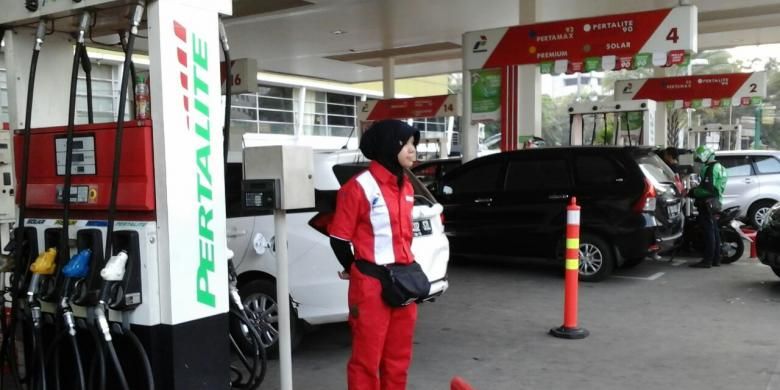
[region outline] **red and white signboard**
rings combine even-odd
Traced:
[[[659,101],[681,101],[680,107],[708,107],[748,105],[758,103],[766,96],[767,84],[766,72],[721,74],[627,80],[620,80],[615,83],[615,100],[626,100],[649,99]]]
[[[252,93],[257,92],[257,63],[255,59],[244,59],[231,60],[231,77],[232,81],[231,88],[231,94]],[[223,95],[225,92],[226,66],[223,60],[220,64],[220,80]]]
[[[598,70],[609,70],[655,66],[669,66],[685,62],[685,53],[697,51],[697,8],[693,6],[683,6],[674,8],[542,23],[470,32],[464,34],[465,56],[464,61],[467,69],[482,69],[525,64],[554,63],[554,73],[582,71],[593,67],[584,64],[598,64]]]
[[[441,95],[433,96],[412,98],[377,100],[369,100],[361,103],[357,118],[361,121],[373,121],[387,119],[423,118],[434,117],[459,116],[461,111],[458,95]]]

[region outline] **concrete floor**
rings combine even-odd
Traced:
[[[590,336],[582,340],[564,340],[548,336],[547,331],[562,324],[563,279],[559,268],[532,264],[461,262],[450,266],[451,289],[435,303],[421,305],[416,333],[414,357],[409,377],[408,390],[449,389],[449,381],[455,374],[464,377],[478,390],[557,389],[700,389],[780,390],[780,279],[754,259],[743,259],[734,264],[710,269],[690,269],[685,264],[695,259],[682,258],[672,261],[648,261],[631,270],[618,270],[614,276],[600,283],[580,284],[579,324],[590,331]],[[293,356],[293,384],[295,389],[312,390],[346,389],[345,366],[350,353],[349,327],[343,323],[320,327],[307,335]],[[279,389],[278,363],[272,361],[262,389]]]

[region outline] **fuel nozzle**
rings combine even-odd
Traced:
[[[104,281],[100,296],[100,303],[105,305],[109,303],[109,295],[113,286],[123,280],[126,270],[126,264],[128,259],[128,255],[126,251],[122,250],[108,260],[105,266],[100,272],[101,277]]]
[[[72,257],[62,270],[62,274],[67,278],[65,284],[63,285],[62,298],[64,301],[69,299],[71,291],[75,283],[87,277],[89,272],[89,265],[92,255],[91,249],[84,249]]]
[[[40,281],[42,277],[54,274],[56,267],[57,248],[52,247],[41,253],[31,265],[29,270],[33,273],[27,293],[29,300],[33,300],[33,298],[37,292]]]

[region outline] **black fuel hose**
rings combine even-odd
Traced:
[[[72,173],[71,175],[74,130],[75,124],[76,96],[79,68],[81,57],[81,51],[85,50],[83,41],[76,44],[76,51],[74,55],[72,67],[69,101],[68,123],[66,130],[66,144],[64,182],[62,190],[63,212],[63,219],[62,237],[60,244],[59,253],[65,254],[66,259],[68,257],[69,249],[69,237],[71,189]]]
[[[105,340],[106,345],[114,367],[117,373],[118,378],[122,389],[125,390],[130,390],[128,383],[120,362],[113,343],[109,340]]]
[[[27,183],[29,168],[29,160],[31,139],[30,135],[35,82],[39,55],[45,34],[45,23],[40,20],[36,33],[36,40],[32,54],[28,79],[22,151],[23,155],[19,184],[17,188],[19,197],[18,212],[18,221],[14,236],[16,247],[14,252],[15,270],[22,270],[15,278],[11,288],[12,308],[12,316],[7,332],[3,332],[2,344],[0,348],[0,367],[4,367],[6,361],[10,362],[16,385],[20,387],[21,378],[18,372],[18,366],[11,350],[10,346],[13,342],[16,329],[17,317],[19,310],[17,297],[24,289],[24,282],[27,278],[29,271],[29,267],[21,266],[24,242],[24,223],[26,215]],[[5,370],[0,370],[0,388],[4,387]]]
[[[141,358],[146,376],[148,390],[154,390],[155,387],[153,373],[150,361],[142,344],[136,335],[130,330],[127,331],[127,336],[130,340]]]
[[[127,39],[127,45],[124,60],[119,99],[114,149],[114,157],[112,173],[112,178],[107,219],[107,225],[106,242],[104,256],[109,259],[112,254],[113,236],[116,214],[120,167],[124,126],[124,114],[127,97],[128,80],[132,63],[132,56],[134,48],[135,38],[135,34],[129,31]]]
[[[87,97],[87,103],[88,123],[93,125],[94,121],[93,101],[92,80],[92,67],[91,62],[89,56],[87,52],[86,46],[82,46],[81,55],[81,65],[83,70],[85,74]]]
[[[95,352],[93,356],[92,361],[90,364],[90,371],[88,374],[88,390],[94,390],[93,384],[95,365],[98,365],[99,381],[97,390],[106,390],[106,368],[105,355],[100,337],[97,331],[93,327],[89,327],[89,331],[95,344]]]
[[[232,104],[231,94],[232,92],[232,76],[230,52],[229,47],[226,42],[228,38],[224,37],[221,41],[221,46],[223,50],[223,54],[226,65],[225,98],[225,112],[223,130],[223,150],[224,172],[227,172],[227,166],[229,146],[231,112]]]

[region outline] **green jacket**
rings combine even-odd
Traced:
[[[712,198],[717,197],[720,202],[722,199],[727,180],[727,170],[718,162],[712,162],[703,165],[700,175],[701,179],[701,184],[695,188],[693,194],[694,198],[701,199]],[[712,172],[707,171],[711,168]]]

